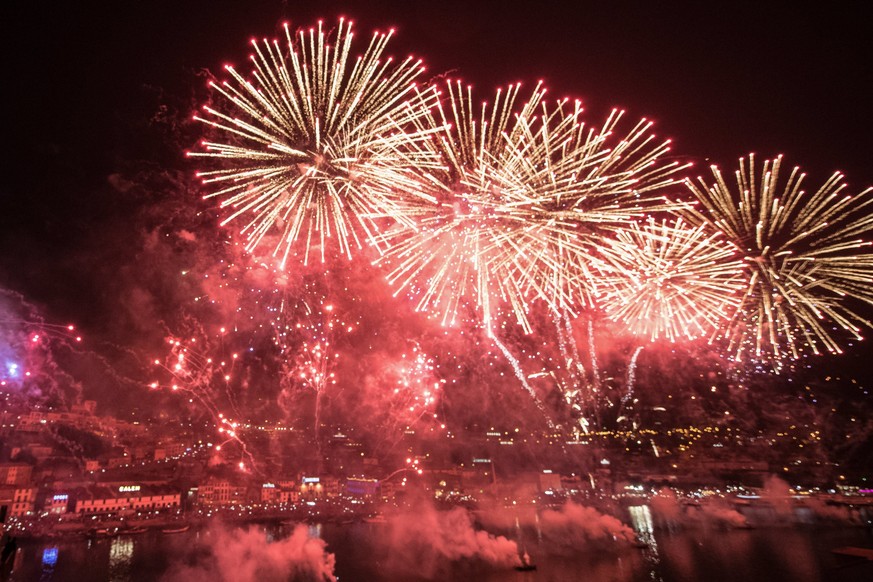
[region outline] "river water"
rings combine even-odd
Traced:
[[[533,531],[519,531],[516,539],[538,569],[526,573],[467,559],[415,567],[416,556],[407,557],[400,568],[393,556],[379,549],[386,525],[361,523],[349,525],[324,524],[307,526],[309,535],[324,540],[327,551],[336,556],[335,574],[340,582],[437,580],[535,582],[640,582],[731,581],[770,582],[873,581],[873,561],[833,554],[832,549],[848,546],[873,548],[873,530],[855,526],[764,527],[755,529],[689,528],[651,530],[643,520],[632,520],[637,534],[647,545],[639,547],[620,545],[557,551]],[[12,572],[4,571],[1,579],[13,581],[70,581],[131,582],[160,580],[184,563],[192,563],[192,554],[213,532],[193,531],[168,535],[153,531],[137,535],[90,540],[78,539],[31,542],[21,542]],[[290,526],[274,525],[259,526],[270,540],[280,540],[290,534]],[[198,579],[190,574],[181,579]],[[222,582],[213,576],[210,582]],[[270,580],[262,577],[257,582]]]

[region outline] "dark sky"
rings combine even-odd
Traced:
[[[365,38],[373,28],[397,27],[392,53],[402,56],[410,52],[425,58],[433,75],[449,71],[474,83],[484,98],[507,82],[545,80],[553,95],[581,97],[597,122],[613,106],[625,107],[633,117],[653,117],[660,133],[673,138],[676,152],[705,166],[709,159],[732,169],[736,159],[752,150],[764,157],[782,153],[811,173],[811,187],[820,184],[832,170],[843,170],[855,192],[873,183],[873,132],[871,68],[873,51],[866,14],[824,4],[699,2],[683,7],[670,3],[561,2],[393,2],[167,1],[65,2],[20,0],[3,3],[3,179],[0,183],[0,284],[17,288],[54,310],[58,317],[81,318],[100,281],[88,276],[87,248],[101,242],[100,233],[121,228],[132,203],[107,186],[107,178],[134,158],[184,168],[181,146],[157,148],[145,129],[163,103],[182,110],[203,84],[202,70],[218,71],[224,62],[244,64],[250,36],[274,36],[283,20],[306,26],[320,17],[331,23],[340,14],[352,17]]]

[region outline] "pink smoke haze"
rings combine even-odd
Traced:
[[[390,569],[432,578],[445,571],[450,562],[466,560],[483,562],[495,568],[511,568],[520,564],[519,550],[515,541],[480,530],[475,529],[472,518],[466,509],[458,507],[446,512],[437,510],[424,504],[414,510],[395,515],[389,521],[383,542],[389,558]]]
[[[596,509],[584,506],[568,501],[560,510],[544,510],[540,516],[540,525],[543,536],[558,546],[574,549],[580,548],[603,542],[623,541],[630,542],[634,540],[634,534],[633,530],[614,517],[600,513]]]
[[[195,563],[180,564],[172,568],[164,578],[165,582],[276,582],[298,581],[337,582],[334,574],[335,555],[326,551],[326,544],[323,540],[310,537],[306,525],[297,525],[291,535],[284,539],[268,542],[265,532],[255,527],[244,529],[214,529],[207,532],[203,547],[197,551]]]

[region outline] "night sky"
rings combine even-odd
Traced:
[[[712,161],[731,171],[737,158],[753,151],[762,157],[782,153],[811,173],[809,187],[819,186],[833,170],[843,170],[853,192],[873,183],[870,155],[873,150],[873,83],[869,83],[873,51],[864,14],[823,4],[802,7],[797,3],[694,3],[684,8],[595,2],[556,3],[454,2],[234,2],[157,0],[146,2],[6,2],[2,8],[4,69],[3,110],[4,179],[0,183],[0,283],[43,306],[50,316],[101,329],[112,324],[103,286],[113,267],[135,258],[126,248],[127,219],[149,200],[120,192],[110,178],[134,164],[193,173],[182,153],[196,142],[198,128],[179,124],[203,100],[206,71],[218,72],[226,61],[244,67],[250,37],[275,36],[282,22],[307,26],[320,17],[330,24],[341,14],[353,19],[361,36],[393,25],[398,31],[388,50],[401,58],[409,52],[424,58],[431,76],[446,73],[473,82],[483,100],[498,86],[521,80],[528,88],[544,78],[553,97],[581,97],[592,121],[599,121],[611,107],[625,107],[631,116],[655,119],[657,133],[673,138],[675,154],[693,160],[701,172]]]

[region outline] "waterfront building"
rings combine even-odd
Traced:
[[[8,517],[23,517],[34,511],[34,504],[36,496],[36,489],[32,487],[10,486],[0,486],[0,521],[5,522]]]
[[[181,493],[170,488],[161,486],[155,487],[135,485],[131,484],[114,487],[93,486],[80,489],[77,493],[75,503],[75,513],[90,515],[100,515],[122,513],[133,511],[148,511],[179,508]]]
[[[199,485],[197,489],[197,503],[201,505],[209,507],[224,506],[243,504],[247,502],[246,487],[234,484],[227,480],[213,478],[209,478],[206,482]]]
[[[346,495],[354,497],[363,497],[368,498],[380,495],[380,482],[376,479],[370,479],[362,477],[348,477],[345,482],[345,491]]]

